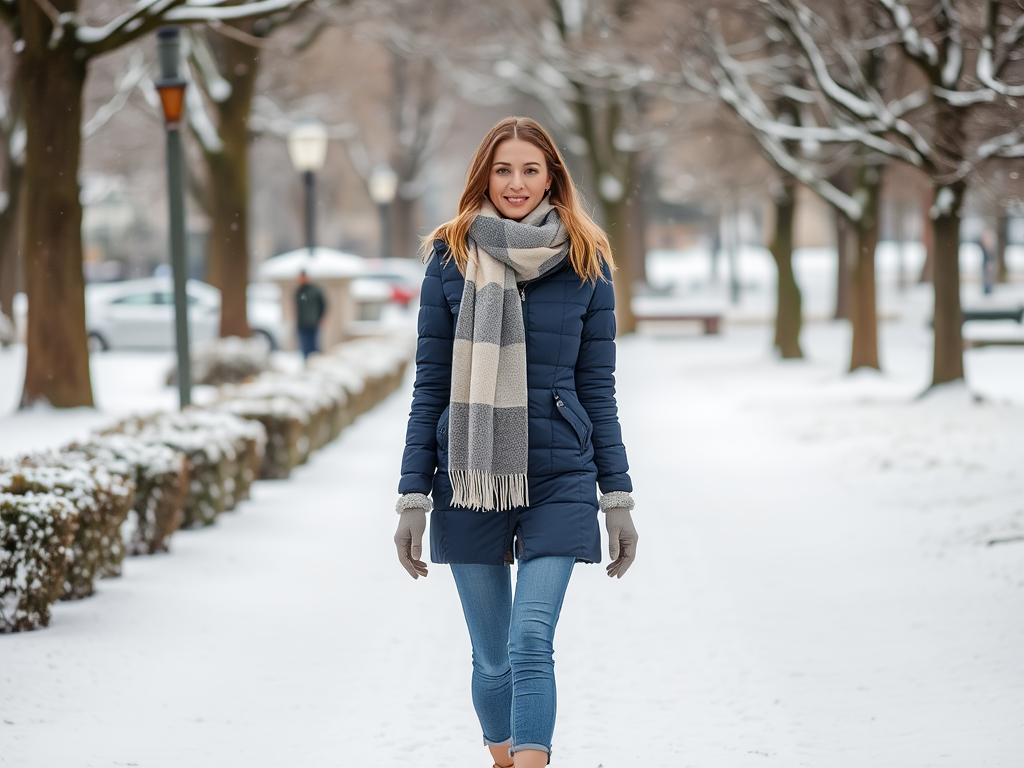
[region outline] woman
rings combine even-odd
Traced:
[[[430,534],[431,561],[450,564],[466,618],[473,649],[472,698],[495,767],[541,767],[549,762],[556,709],[551,641],[574,563],[600,563],[599,508],[605,512],[611,561],[607,575],[622,577],[634,559],[637,535],[631,520],[631,486],[614,397],[614,312],[608,238],[584,212],[560,154],[547,133],[530,118],[506,118],[489,131],[473,157],[456,218],[438,228],[427,241],[429,261],[421,295],[416,377],[397,504],[400,520],[395,538],[400,561],[414,579],[428,574],[420,555],[426,512],[433,506]],[[514,601],[509,565],[519,559]]]

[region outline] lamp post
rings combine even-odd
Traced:
[[[381,226],[381,258],[391,258],[391,234],[389,216],[389,209],[397,191],[398,183],[397,174],[386,164],[378,164],[373,170],[368,181],[369,191],[371,198],[378,206],[380,212]]]
[[[328,139],[326,128],[315,119],[307,118],[299,122],[292,130],[288,138],[289,155],[294,168],[303,175],[305,190],[305,214],[306,242],[310,257],[314,256],[315,240],[315,201],[314,178],[315,173],[323,168],[326,156]]]
[[[177,374],[180,404],[183,408],[191,403],[191,377],[186,288],[187,271],[185,242],[183,155],[180,128],[184,107],[185,82],[179,74],[180,52],[180,38],[178,28],[173,26],[160,28],[157,32],[160,78],[156,85],[165,117],[171,267],[173,272],[177,361]]]

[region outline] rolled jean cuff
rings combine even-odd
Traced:
[[[544,752],[548,754],[548,758],[547,763],[550,763],[550,759],[551,749],[543,744],[522,743],[511,747],[509,751],[511,756],[520,751],[529,750],[535,750]]]
[[[483,742],[485,746],[507,746],[511,747],[511,736],[504,739],[500,741],[490,741],[484,734],[483,738]]]

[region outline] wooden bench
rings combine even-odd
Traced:
[[[990,308],[962,309],[962,322],[973,321],[1012,321],[1018,324],[1024,324],[1024,306],[1016,308]],[[993,338],[964,338],[964,349],[971,349],[992,346],[1024,346],[1024,339],[1011,337],[1005,338]]]
[[[703,331],[705,335],[719,335],[722,317],[720,313],[667,313],[635,314],[634,316],[637,322],[699,322],[703,324]]]
[[[973,321],[988,321],[1011,320],[1019,324],[1024,323],[1024,306],[1016,308],[996,308],[974,309],[962,309],[962,322]]]

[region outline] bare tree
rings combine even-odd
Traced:
[[[798,45],[786,29],[770,26],[774,19],[758,3],[743,9],[739,18],[726,19],[735,43],[728,47],[721,31],[718,12],[708,13],[702,47],[707,73],[699,73],[691,60],[683,64],[687,82],[724,104],[751,129],[765,156],[786,176],[773,193],[778,224],[770,249],[779,270],[775,344],[783,357],[801,357],[799,341],[801,300],[792,265],[792,220],[795,208],[795,184],[803,183],[836,208],[838,216],[852,224],[854,261],[849,311],[853,332],[849,370],[865,367],[879,369],[874,269],[874,256],[878,238],[878,214],[884,141],[872,136],[872,148],[854,152],[845,146],[850,139],[840,131],[820,130],[814,101],[806,86],[805,63]],[[848,61],[862,78],[877,82],[880,76],[878,59],[869,55]],[[842,291],[847,265],[845,243],[839,242],[838,274]],[[742,52],[742,60],[730,53],[730,47]]]
[[[189,61],[194,80],[201,88],[191,91],[188,115],[193,135],[197,138],[205,165],[204,185],[196,197],[202,200],[211,225],[207,246],[207,280],[221,291],[220,335],[246,337],[251,334],[247,316],[247,289],[249,281],[249,152],[251,133],[250,120],[257,80],[262,62],[275,53],[294,56],[304,51],[324,28],[324,18],[319,14],[306,19],[305,28],[297,30],[292,40],[275,45],[270,42],[271,34],[303,17],[296,8],[267,16],[213,23],[190,34]]]
[[[480,11],[458,0],[424,0],[413,6],[401,0],[386,3],[369,3],[362,6],[363,17],[354,26],[356,34],[378,41],[387,52],[388,89],[384,135],[374,135],[371,129],[356,118],[360,150],[352,153],[352,160],[366,182],[373,170],[373,157],[384,157],[398,178],[396,197],[389,207],[391,241],[397,256],[414,256],[419,246],[420,203],[436,165],[438,153],[452,126],[459,94],[466,76],[465,68],[476,69],[477,60],[452,53],[451,49],[461,47],[461,40],[469,38]]]
[[[23,93],[26,143],[23,185],[23,230],[25,281],[29,301],[26,371],[21,403],[23,408],[43,399],[57,407],[91,406],[93,401],[85,327],[81,229],[82,213],[78,187],[82,134],[82,96],[91,60],[139,38],[164,24],[193,24],[258,17],[302,5],[305,0],[246,0],[234,4],[230,0],[176,1],[156,4],[142,0],[101,26],[91,26],[80,16],[78,0],[0,0],[0,17],[18,34],[16,80]]]
[[[644,221],[632,213],[640,201],[641,153],[656,145],[667,129],[653,130],[647,119],[651,99],[665,86],[658,77],[660,45],[667,41],[664,29],[670,18],[676,23],[686,4],[676,6],[644,0],[590,0],[547,0],[541,3],[494,4],[495,26],[501,30],[493,49],[501,52],[494,71],[511,87],[536,98],[543,105],[556,132],[564,137],[568,148],[585,159],[591,188],[596,192],[601,221],[608,235],[618,268],[615,274],[617,320],[621,334],[636,330],[631,304],[634,282],[643,276],[643,236],[634,232]]]
[[[963,379],[959,265],[959,231],[964,194],[990,157],[1024,157],[1024,134],[1006,119],[1010,100],[1024,95],[1024,85],[1010,85],[1002,78],[1018,67],[1024,26],[1024,12],[1013,3],[990,0],[984,5],[946,0],[933,4],[909,4],[900,0],[850,0],[850,12],[879,25],[875,35],[844,36],[842,27],[828,22],[835,5],[821,1],[810,5],[796,0],[758,0],[774,28],[792,37],[799,49],[807,84],[800,96],[815,106],[816,125],[794,126],[769,111],[757,116],[766,134],[798,141],[853,143],[924,171],[931,180],[936,200],[931,212],[934,249],[934,289],[935,293],[933,385]],[[894,57],[916,68],[921,86],[906,93],[891,93],[851,63],[859,56]],[[827,196],[835,192],[817,182],[810,185]]]

